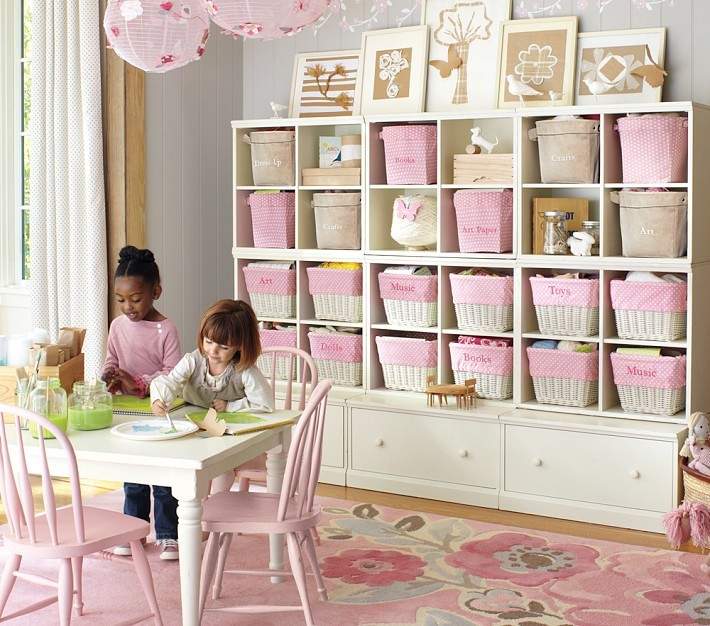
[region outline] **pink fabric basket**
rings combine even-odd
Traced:
[[[437,298],[437,275],[431,275],[423,276],[396,274],[381,272],[378,276],[380,295],[382,299],[400,300],[416,302],[435,302]]]
[[[262,348],[273,347],[297,347],[297,337],[296,330],[260,329],[259,333]],[[288,356],[278,356],[276,360],[275,375],[277,379],[296,379],[296,374],[297,360],[293,358],[293,362]],[[272,361],[274,354],[261,354],[257,360],[257,366],[267,378],[270,377],[274,369]],[[291,372],[289,372],[289,364],[291,364]]]
[[[513,194],[511,189],[503,190],[459,190],[455,192],[453,199],[457,223],[459,246],[460,252],[483,252],[504,253],[512,251],[513,235]]]
[[[314,359],[318,359],[351,363],[360,363],[362,360],[362,335],[327,334],[323,333],[311,333],[308,334],[310,348],[310,352]]]
[[[666,389],[679,389],[685,387],[686,381],[686,357],[654,356],[620,354],[616,352],[610,354],[615,384]]]
[[[307,270],[309,294],[314,295],[326,294],[337,295],[357,296],[362,295],[362,270],[335,269],[331,269],[315,267],[308,267]]]
[[[247,290],[250,294],[255,293],[271,294],[285,296],[296,295],[296,274],[295,270],[287,269],[273,269],[262,267],[253,267],[245,266],[243,270]]]
[[[533,295],[533,303],[537,306],[554,306],[599,307],[599,279],[557,279],[553,277],[530,277]]]
[[[451,364],[452,370],[507,376],[511,375],[513,370],[513,346],[501,347],[451,342],[449,345],[451,357]]]
[[[679,116],[659,115],[646,115],[637,117],[621,117],[617,122],[621,145],[623,177],[623,183],[687,182],[688,140],[688,118]]]
[[[432,368],[437,366],[437,341],[408,338],[377,336],[376,342],[379,360],[382,365],[403,365],[424,368]]]
[[[610,293],[613,310],[626,310],[672,312],[685,312],[687,308],[687,283],[640,282],[617,280],[612,280],[610,284]]]
[[[453,303],[458,304],[474,304],[504,306],[509,306],[513,304],[513,276],[463,275],[451,273],[449,275],[451,286]]]
[[[297,341],[296,330],[262,329],[260,329],[259,334],[260,334],[261,348],[274,347],[297,347]]]
[[[295,192],[275,192],[273,193],[250,193],[248,202],[251,212],[254,248],[295,248]]]
[[[594,381],[598,380],[599,353],[597,351],[586,353],[559,350],[527,347],[530,375],[534,378],[561,378]]]
[[[384,142],[387,184],[433,184],[437,182],[437,129],[435,125],[398,125],[383,127],[380,137]]]

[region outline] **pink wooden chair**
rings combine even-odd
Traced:
[[[156,626],[163,626],[155,594],[151,572],[141,541],[150,533],[150,525],[143,520],[108,510],[83,506],[75,454],[67,436],[45,417],[12,406],[0,405],[0,492],[8,520],[0,529],[7,558],[0,580],[0,621],[9,620],[58,602],[60,626],[69,626],[71,618],[72,599],[77,616],[83,612],[82,587],[82,571],[83,557],[124,543],[131,544],[134,565],[151,610],[142,620],[152,616]],[[42,428],[52,433],[65,455],[64,459],[69,467],[72,505],[57,508],[49,470]],[[8,616],[2,616],[16,578],[57,589],[57,595],[34,603]],[[26,459],[26,447],[39,447],[44,513],[36,514]],[[23,556],[35,559],[56,559],[59,565],[57,582],[44,577],[19,571]],[[25,442],[20,427],[20,417],[39,426],[40,437],[36,443]],[[11,458],[5,421],[6,416],[13,418],[17,451]],[[11,420],[6,427],[13,428]],[[12,457],[16,462],[16,468],[12,463]]]
[[[327,398],[332,382],[327,380],[319,383],[313,391],[294,431],[288,454],[281,494],[275,494],[244,491],[219,493],[209,497],[204,504],[202,528],[210,534],[203,559],[200,594],[200,611],[219,611],[229,613],[251,613],[293,611],[303,611],[308,626],[315,625],[306,589],[306,577],[302,557],[303,548],[316,582],[321,599],[327,600],[327,594],[317,560],[314,541],[311,532],[319,520],[320,508],[313,503],[320,470],[322,440]],[[206,598],[214,573],[222,533],[286,534],[291,571],[261,570],[228,570],[224,573],[271,576],[276,575],[294,577],[301,601],[301,606],[259,605],[218,608],[205,608]]]

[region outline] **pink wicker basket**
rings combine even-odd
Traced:
[[[254,247],[273,248],[293,248],[295,244],[295,194],[291,192],[271,192],[267,193],[250,193],[248,201],[251,211]]]
[[[465,275],[450,273],[450,281],[458,328],[466,330],[474,330],[490,332],[506,332],[513,328],[513,276]]]
[[[617,122],[621,145],[623,177],[623,183],[670,183],[687,181],[688,141],[688,119],[684,117],[664,115],[643,115],[645,116],[619,118]]]
[[[449,346],[451,358],[451,365],[456,384],[463,384],[467,378],[476,378],[476,392],[479,397],[490,399],[503,400],[511,398],[513,394],[513,347],[467,344],[451,342]]]
[[[311,354],[315,361],[320,379],[331,379],[336,385],[357,386],[362,385],[362,335],[330,334],[312,332],[308,334]]]
[[[425,391],[429,377],[436,377],[437,371],[437,341],[415,338],[388,336],[377,336],[375,339],[380,363],[382,367],[385,387],[391,389],[413,391]]]
[[[513,214],[513,194],[511,189],[503,190],[459,190],[454,193],[453,200],[456,216],[460,252],[483,252],[504,253],[512,251],[513,238],[512,234]]]
[[[383,301],[388,323],[392,325],[423,327],[435,326],[437,322],[437,288],[438,280],[436,275],[407,275],[381,272],[378,276],[380,295]]]
[[[259,333],[262,348],[273,347],[297,347],[297,335],[295,329],[260,329]],[[292,360],[292,370],[289,376],[289,358],[284,356],[276,356],[276,379],[295,379],[296,375],[296,364],[297,358]],[[264,374],[267,378],[271,376],[274,354],[260,354],[257,360],[257,366]]]
[[[435,125],[398,125],[383,127],[380,137],[384,142],[387,184],[433,184],[437,182],[437,130]]]
[[[535,307],[540,332],[544,334],[580,336],[592,336],[598,334],[599,322],[599,279],[559,279],[552,277],[533,277],[529,279],[532,287],[533,303]]]
[[[309,292],[313,298],[315,313],[317,319],[353,322],[362,322],[362,269],[333,269],[314,267],[308,267],[307,271]]]
[[[245,266],[243,270],[246,287],[252,307],[258,317],[264,317],[282,319],[288,319],[295,318],[296,312],[296,271],[289,269],[273,269],[265,267],[255,267]]]
[[[599,355],[597,351],[585,353],[527,347],[530,375],[532,379],[536,398],[539,403],[579,407],[585,407],[597,401],[598,395],[598,377]]]

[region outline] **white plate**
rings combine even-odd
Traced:
[[[139,420],[118,424],[111,429],[112,434],[128,439],[144,441],[152,441],[167,440],[186,436],[199,430],[198,426],[190,421],[173,419],[176,432],[165,432],[170,427],[165,419],[150,419],[146,420]]]

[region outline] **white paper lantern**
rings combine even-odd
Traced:
[[[104,17],[104,27],[109,44],[119,56],[127,62],[147,72],[164,72],[181,67],[202,57],[209,34],[209,17],[204,0],[109,0]]]

